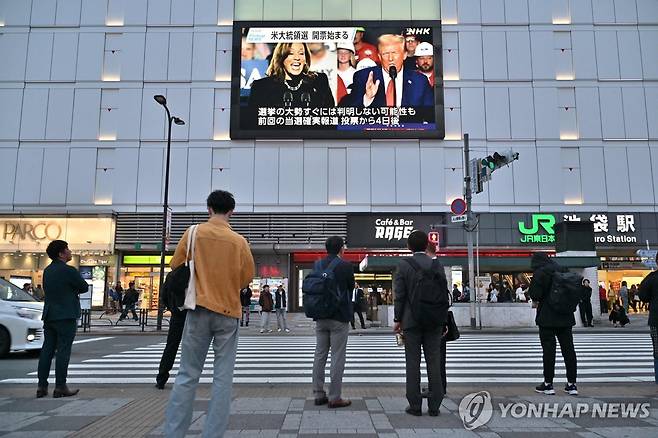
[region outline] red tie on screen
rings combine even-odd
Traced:
[[[386,93],[386,105],[390,107],[396,106],[394,100],[394,86],[395,88],[394,80],[390,80],[387,86]]]

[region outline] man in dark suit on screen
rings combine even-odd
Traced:
[[[360,107],[430,107],[434,105],[434,98],[433,91],[426,76],[416,71],[404,67],[404,62],[406,58],[405,41],[401,35],[386,34],[380,36],[378,40],[378,47],[381,66],[372,67],[358,71],[354,74],[350,106]]]

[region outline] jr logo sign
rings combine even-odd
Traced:
[[[528,228],[524,222],[518,222],[518,228],[522,235],[521,239],[521,243],[544,243],[555,242],[555,235],[554,226],[556,221],[554,216],[551,214],[533,214],[531,219],[532,223]],[[543,230],[542,234],[539,233]]]

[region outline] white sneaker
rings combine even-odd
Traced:
[[[260,329],[260,333],[264,333],[264,329]]]
[[[277,332],[281,332],[281,328],[279,328],[278,327]]]
[[[268,329],[267,331],[268,333],[272,333],[272,329]]]
[[[291,332],[290,331],[290,329],[286,328],[285,331],[287,333]]]

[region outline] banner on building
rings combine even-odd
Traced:
[[[444,126],[441,29],[439,21],[331,22],[306,23],[297,22],[235,22],[233,32],[233,58],[231,110],[231,139],[272,138],[444,138]]]

